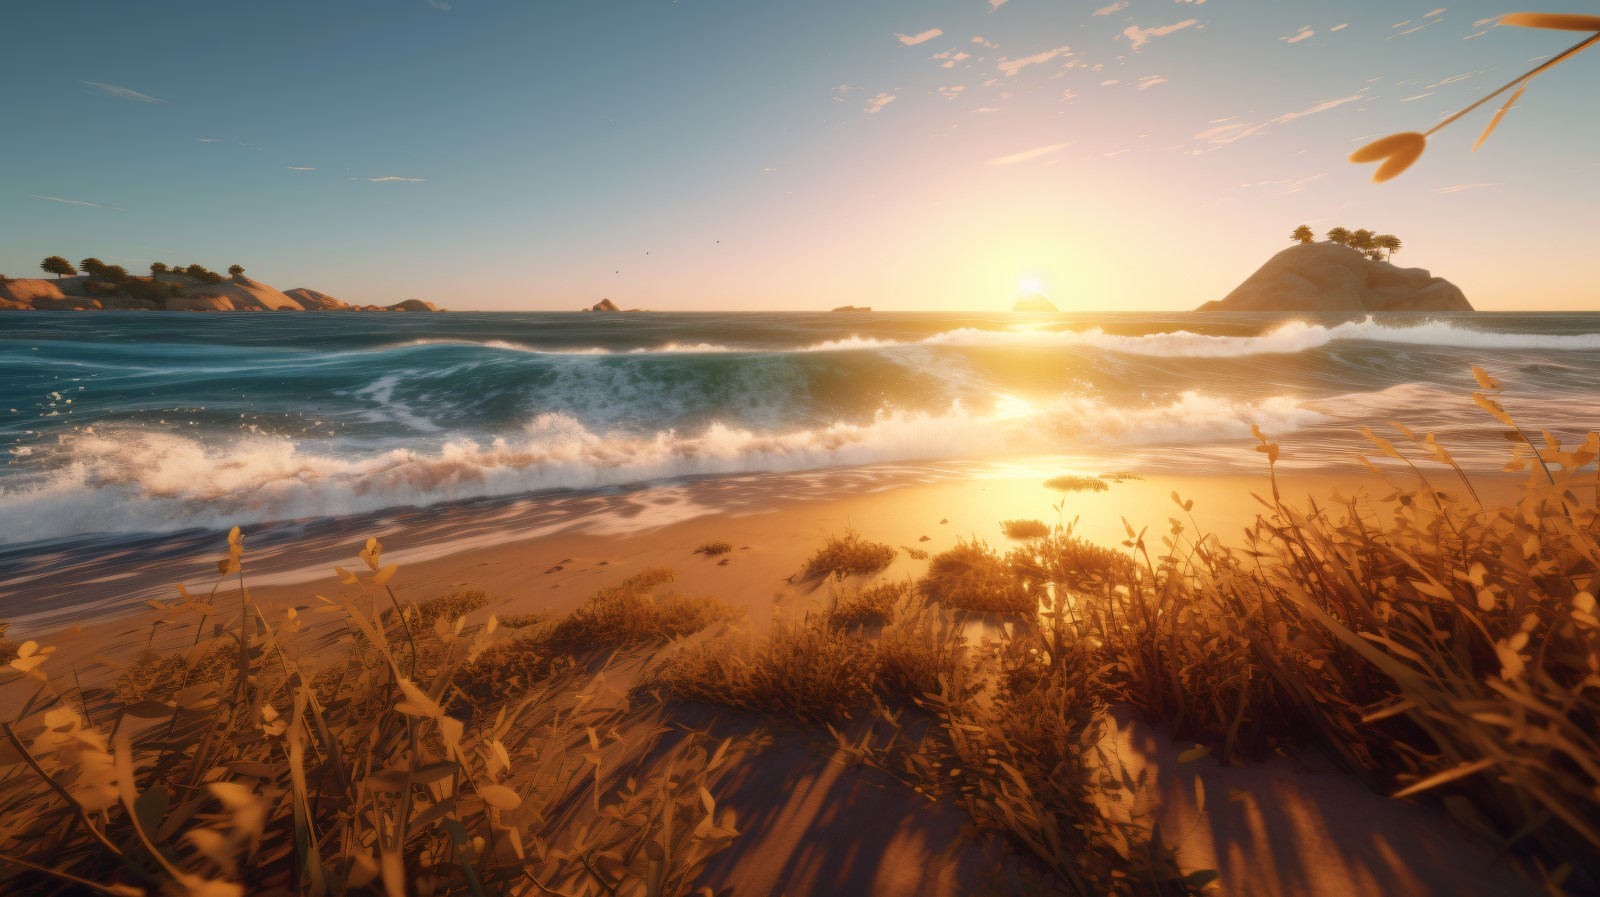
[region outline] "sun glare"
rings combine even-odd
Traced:
[[[1023,279],[1019,285],[1019,292],[1023,294],[1031,294],[1042,293],[1042,284],[1036,279]]]

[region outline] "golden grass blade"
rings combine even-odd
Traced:
[[[1502,423],[1508,426],[1515,426],[1514,421],[1505,409],[1499,402],[1480,393],[1474,393],[1473,397],[1476,404]]]
[[[1426,136],[1416,132],[1405,132],[1385,137],[1364,146],[1350,155],[1349,160],[1355,164],[1383,161],[1373,178],[1374,182],[1386,181],[1402,173],[1418,160],[1426,148]]]
[[[1523,83],[1502,106],[1495,114],[1472,148],[1472,152],[1476,152],[1496,129],[1509,111],[1513,107],[1523,94],[1531,81],[1531,77]]]
[[[1474,762],[1463,764],[1428,777],[1397,792],[1392,796],[1398,799],[1413,795],[1485,770],[1494,765],[1494,759],[1486,758]]]
[[[1501,17],[1498,24],[1508,26],[1558,30],[1600,32],[1600,16],[1569,14],[1531,13],[1513,13]]]

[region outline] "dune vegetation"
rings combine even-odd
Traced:
[[[1008,553],[974,541],[930,557],[921,578],[877,581],[895,550],[852,533],[826,541],[801,573],[828,605],[752,641],[719,602],[667,592],[672,571],[650,569],[596,594],[567,617],[526,616],[501,626],[486,594],[462,591],[413,605],[397,602],[376,540],[361,552],[366,571],[339,571],[346,594],[267,612],[252,600],[243,574],[244,536],[233,531],[214,591],[165,604],[169,624],[194,627],[186,650],[144,659],[114,686],[85,688],[50,665],[51,648],[22,641],[6,672],[33,695],[3,726],[0,766],[0,890],[19,893],[190,894],[290,893],[665,895],[717,892],[706,863],[739,843],[739,822],[717,802],[723,779],[763,748],[758,735],[712,736],[705,715],[820,734],[851,759],[896,779],[908,797],[960,807],[977,830],[1002,835],[1019,859],[998,889],[1016,894],[1199,894],[1216,875],[1183,867],[1136,795],[1143,786],[1109,750],[1119,705],[1225,763],[1316,749],[1384,794],[1436,804],[1553,894],[1593,892],[1600,858],[1600,624],[1596,608],[1599,436],[1568,447],[1552,434],[1530,439],[1501,404],[1500,384],[1480,370],[1477,403],[1505,429],[1513,468],[1530,477],[1517,503],[1484,506],[1443,445],[1402,428],[1400,444],[1370,433],[1394,492],[1381,502],[1288,503],[1268,476],[1261,514],[1240,546],[1196,529],[1183,496],[1160,534],[1128,526],[1121,546],[1090,545],[1068,523],[1019,525]],[[1270,471],[1280,447],[1257,434]]]

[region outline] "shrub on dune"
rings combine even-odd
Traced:
[[[895,559],[895,551],[890,545],[866,540],[851,529],[843,536],[830,536],[824,544],[805,564],[799,579],[803,581],[814,581],[830,575],[838,577],[873,575],[887,568]]]
[[[928,600],[952,609],[977,613],[1014,614],[1031,614],[1037,612],[1037,600],[1025,590],[1022,578],[983,542],[962,542],[952,549],[934,556],[929,563],[928,572],[917,584]]]

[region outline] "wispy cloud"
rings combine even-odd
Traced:
[[[31,198],[58,203],[106,209],[111,207],[92,202],[46,195],[40,195],[30,194]]]
[[[1070,54],[1070,47],[1063,45],[1063,46],[1013,60],[1003,59],[999,62],[998,67],[1005,75],[1015,76],[1020,69],[1030,65],[1042,63],[1062,54]]]
[[[1223,124],[1195,135],[1193,139],[1219,146],[1226,145],[1259,133],[1265,130],[1265,125],[1259,124],[1251,125],[1240,122],[1235,124]]]
[[[366,181],[374,183],[387,182],[425,182],[426,178],[411,178],[395,176],[384,176],[371,178],[353,177],[350,179]]]
[[[1141,78],[1138,82],[1137,89],[1141,91],[1164,83],[1168,83],[1170,79],[1162,75],[1154,75]]]
[[[1498,183],[1470,183],[1438,188],[1433,191],[1438,194],[1448,194],[1462,192],[1475,189],[1498,186]]]
[[[1277,193],[1279,196],[1302,192],[1307,184],[1328,177],[1328,173],[1324,172],[1295,180],[1284,182],[1280,182],[1284,188]]]
[[[1365,99],[1363,95],[1359,93],[1346,97],[1322,102],[1300,111],[1286,113],[1276,118],[1272,119],[1272,123],[1280,124],[1299,118],[1329,110],[1344,104]]]
[[[1007,0],[988,0],[992,12],[1009,1]]]
[[[97,88],[112,96],[132,101],[156,104],[162,103],[165,101],[129,88],[98,82],[83,80],[83,84]]]
[[[1109,15],[1127,8],[1130,5],[1129,0],[1117,0],[1109,5],[1094,11],[1091,15],[1098,16],[1102,16]]]
[[[1367,99],[1364,92],[1341,98],[1320,102],[1302,110],[1287,112],[1266,122],[1254,124],[1238,120],[1238,115],[1208,122],[1218,126],[1196,134],[1194,140],[1220,147],[1266,131],[1269,124],[1283,124],[1299,118],[1320,113],[1348,103]]]
[[[941,86],[938,90],[939,94],[949,99],[956,99],[965,89],[965,85],[957,85],[953,86]]]
[[[1291,44],[1297,43],[1308,39],[1314,35],[1314,30],[1309,26],[1302,26],[1301,30],[1294,36],[1286,36],[1279,39]]]
[[[453,9],[452,4],[444,2],[441,0],[424,0],[427,4],[436,9],[443,11],[449,11]]]
[[[880,93],[867,101],[864,111],[869,114],[877,113],[898,98],[888,93]]]
[[[989,160],[987,164],[997,166],[1007,166],[1025,162],[1055,153],[1070,146],[1070,143],[1059,143],[1039,147],[1013,154]]]
[[[206,143],[212,143],[223,142],[223,138],[197,138],[199,142]]]
[[[940,28],[932,28],[915,35],[910,35],[899,33],[894,34],[903,45],[912,46],[917,45],[932,39],[938,37],[944,33]]]
[[[1134,50],[1139,50],[1154,38],[1168,35],[1197,24],[1198,20],[1194,19],[1188,19],[1171,25],[1142,29],[1136,26],[1131,26],[1124,30],[1123,35],[1129,39]]]
[[[1329,30],[1332,32],[1337,32],[1345,29],[1349,27],[1348,23],[1344,23],[1334,26]]]
[[[987,40],[980,36],[974,36],[971,42],[977,44],[990,48],[998,48],[998,44]]]
[[[315,171],[319,169],[314,167],[298,166],[289,166],[287,170],[298,171]]]

